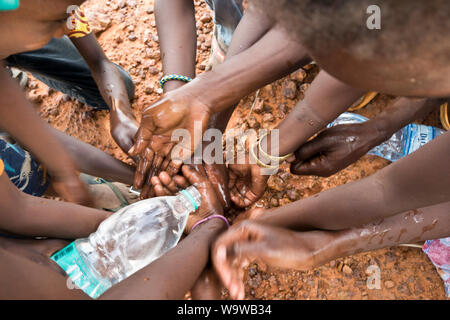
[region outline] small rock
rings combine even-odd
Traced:
[[[297,94],[297,87],[295,82],[293,81],[286,81],[283,86],[282,92],[284,97],[288,99],[295,99],[295,98]]]
[[[201,70],[206,70],[207,66],[207,64],[205,61],[203,62],[202,63],[198,65],[198,68]]]
[[[297,190],[293,189],[291,189],[286,192],[287,197],[292,201],[296,201],[299,200],[300,196]]]
[[[115,38],[114,39],[117,44],[119,44],[123,42],[123,40],[120,34],[117,34]]]
[[[152,14],[154,11],[154,7],[153,6],[149,6],[148,8],[147,6],[146,13],[148,14]]]
[[[132,32],[128,35],[128,39],[131,41],[133,41],[137,40],[137,37],[135,33],[133,32]]]
[[[207,14],[203,14],[205,15],[201,16],[199,20],[203,23],[206,23],[211,22],[212,18],[211,15]]]
[[[266,122],[270,122],[274,121],[274,116],[270,113],[265,113],[263,116],[262,121],[266,123]]]
[[[250,128],[257,129],[261,126],[260,125],[259,123],[254,116],[250,116],[247,118],[247,122]]]
[[[269,178],[267,186],[271,189],[279,192],[284,191],[284,182],[278,176],[274,175],[273,175]]]
[[[290,78],[293,80],[300,82],[303,82],[307,75],[306,71],[301,68],[300,69],[291,74]]]
[[[306,83],[302,84],[299,88],[300,92],[305,93],[306,91],[310,86],[310,84],[309,83]]]
[[[128,6],[131,7],[136,7],[137,4],[135,0],[128,0],[127,3]]]
[[[155,75],[159,73],[159,69],[156,67],[149,67],[149,72],[151,75]]]
[[[39,92],[37,91],[39,90],[33,90],[28,93],[28,99],[32,102],[37,104],[41,102],[43,99],[43,94]]]
[[[390,289],[394,287],[395,285],[393,281],[387,280],[389,281],[385,281],[384,284],[384,286],[388,289]]]
[[[271,198],[270,202],[270,206],[273,207],[277,207],[279,206],[279,202],[277,198],[276,197],[272,197],[274,198]]]
[[[353,270],[347,265],[344,265],[343,269],[342,270],[345,274],[349,275],[352,274]]]
[[[152,94],[154,91],[154,86],[150,84],[146,86],[144,90],[145,93],[148,94]]]

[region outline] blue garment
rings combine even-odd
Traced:
[[[205,0],[209,7],[214,11],[215,35],[218,41],[221,50],[226,53],[231,41],[234,32],[242,17],[243,13],[243,9],[242,0]]]
[[[65,36],[61,38],[54,38],[46,45],[43,48],[33,51],[16,54],[10,56],[5,60],[8,66],[32,73],[34,77],[56,90],[64,93],[71,97],[96,109],[109,109],[100,92],[92,76],[90,69],[88,65],[68,37]],[[119,70],[126,87],[130,100],[134,97],[135,86],[129,74],[123,70],[120,66],[116,65]]]
[[[26,151],[16,144],[9,143],[4,137],[0,136],[0,159],[4,160],[5,172],[8,176],[13,184],[20,190],[28,194],[35,196],[42,196],[48,187],[50,182],[48,176],[38,162]]]

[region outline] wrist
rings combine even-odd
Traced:
[[[373,143],[379,144],[387,140],[397,131],[396,128],[393,128],[391,123],[388,118],[380,117],[367,121],[366,123],[369,127],[370,132],[374,133],[373,134]]]
[[[218,79],[218,74],[214,72],[205,72],[198,76],[192,81],[181,89],[182,90],[186,89],[190,95],[195,96],[198,101],[207,106],[211,113],[212,114],[216,113],[222,110],[231,105],[233,102],[228,103],[230,96],[230,90],[224,88],[226,80]],[[212,91],[211,88],[215,88]]]
[[[224,220],[227,218],[221,219],[217,217],[217,218],[204,219],[200,219],[197,221],[188,229],[189,233],[199,232],[199,231],[203,230],[222,231],[228,228],[229,224]],[[204,220],[206,221],[201,221]]]
[[[355,248],[356,241],[355,236],[355,232],[352,230],[346,230],[342,231],[312,231],[316,240],[311,242],[313,247],[312,249],[313,255],[313,265],[316,267],[324,264],[330,261],[356,253],[358,248]]]

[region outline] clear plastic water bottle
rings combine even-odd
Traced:
[[[176,245],[181,237],[187,222],[189,214],[197,210],[201,203],[201,196],[196,187],[192,186],[174,196],[157,197],[140,201],[124,208],[115,213],[101,223],[96,232],[92,233],[88,238],[78,239],[53,255],[51,257],[68,275],[75,285],[93,298],[97,298],[111,287],[149,264],[160,257]]]
[[[368,152],[368,154],[375,155],[391,161],[396,161],[420,148],[422,146],[446,131],[430,126],[413,124],[409,124],[392,135],[390,139],[375,147]],[[355,113],[344,112],[339,117],[327,126],[330,127],[342,124],[361,123],[367,121],[368,118]]]

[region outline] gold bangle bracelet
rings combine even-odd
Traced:
[[[258,148],[260,153],[265,157],[278,162],[282,162],[286,160],[290,157],[293,156],[293,153],[290,153],[284,156],[279,157],[277,156],[270,155],[264,151],[261,145],[261,140],[267,136],[268,136],[268,133],[265,133],[259,138],[258,143]]]
[[[255,160],[258,166],[268,169],[275,169],[279,167],[276,165],[274,166],[268,165],[264,163],[260,160],[259,160],[254,151],[254,149],[256,145],[256,142],[254,145],[250,146],[249,151],[250,156]]]

